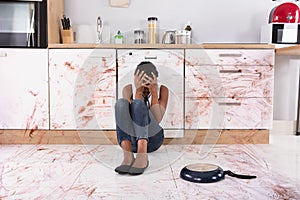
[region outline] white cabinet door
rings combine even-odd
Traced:
[[[116,50],[110,49],[49,49],[50,97],[50,129],[73,129],[96,130],[115,129],[114,110],[116,83]]]
[[[183,76],[184,68],[184,50],[163,49],[165,50],[131,49],[133,50],[117,50],[118,60],[118,98],[122,98],[122,90],[125,85],[129,84],[133,84],[133,77],[134,71],[139,63],[143,61],[149,61],[153,63],[157,68],[159,74],[158,77],[158,83],[161,85],[165,85],[169,90],[169,98],[166,113],[161,123],[162,127],[166,129],[171,130],[169,136],[177,137],[177,132],[182,137],[182,132],[175,130],[184,129],[184,74]]]
[[[0,124],[0,128],[5,129],[49,129],[48,95],[48,49],[0,49]]]

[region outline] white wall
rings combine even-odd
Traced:
[[[114,35],[118,29],[125,33],[133,33],[134,29],[146,28],[148,16],[157,16],[159,19],[159,25],[162,30],[171,29],[183,29],[188,20],[192,22],[193,34],[193,43],[260,43],[260,27],[268,23],[270,10],[278,3],[269,0],[184,0],[130,0],[129,8],[114,8],[109,6],[109,0],[65,0],[65,14],[70,17],[72,25],[79,24],[83,24],[96,25],[96,19],[100,15],[104,22],[110,26],[111,32]],[[291,67],[285,57],[280,57],[276,59],[275,75],[274,114],[274,119],[283,120],[292,120],[296,119],[296,105],[297,79],[299,72],[298,68],[300,65],[292,65],[298,67]]]
[[[132,31],[137,28],[145,28],[148,16],[158,16],[161,29],[182,29],[187,22],[191,20],[195,43],[220,42],[250,42],[255,43],[259,42],[260,27],[268,22],[269,13],[275,3],[270,0],[212,0],[145,0],[131,0],[128,8],[115,8],[109,6],[109,0],[65,0],[65,12],[71,19],[73,24],[91,24],[96,26],[96,20],[98,16],[102,17],[104,21],[110,25],[113,35],[119,29],[123,32]]]

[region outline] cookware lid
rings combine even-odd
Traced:
[[[159,19],[156,17],[148,17],[148,21],[157,21]]]

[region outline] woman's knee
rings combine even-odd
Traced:
[[[127,99],[121,98],[122,99],[118,99],[115,104],[115,111],[117,112],[127,110],[129,109],[129,103]]]
[[[135,99],[131,104],[131,108],[133,112],[137,112],[136,111],[140,113],[143,112],[143,111],[148,113],[148,110],[146,105],[144,101],[140,99]]]

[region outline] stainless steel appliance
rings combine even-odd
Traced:
[[[22,47],[43,48],[47,47],[48,42],[47,37],[47,0],[10,0],[12,1],[4,0],[0,0],[0,47]]]
[[[176,31],[169,30],[171,31],[166,31],[163,36],[162,41],[163,44],[175,44],[175,33]]]

